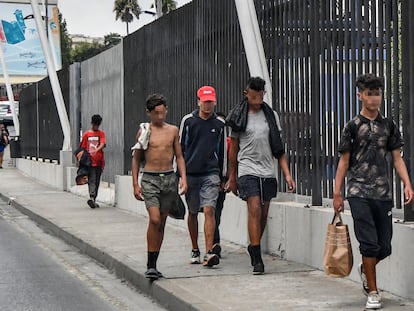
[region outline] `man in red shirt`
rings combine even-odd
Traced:
[[[90,155],[92,164],[89,168],[88,180],[89,194],[90,198],[87,202],[91,208],[97,208],[100,206],[96,203],[96,199],[100,182],[100,178],[105,164],[103,149],[106,145],[106,140],[104,131],[98,129],[101,124],[102,118],[100,115],[96,114],[91,117],[91,129],[85,132],[82,138],[81,142],[80,147],[86,149]]]

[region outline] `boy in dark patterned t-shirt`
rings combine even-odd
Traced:
[[[392,210],[393,206],[391,188],[389,183],[388,158],[391,153],[394,166],[404,185],[405,204],[409,204],[413,199],[414,195],[406,167],[400,153],[403,142],[397,125],[391,120],[382,116],[379,111],[382,100],[383,81],[378,77],[372,74],[360,75],[356,82],[358,90],[357,96],[362,103],[361,113],[348,122],[343,130],[339,147],[339,151],[341,154],[336,174],[333,205],[336,212],[343,212],[344,204],[341,191],[344,180],[347,174],[347,197],[353,217],[355,234],[360,246],[362,261],[358,268],[362,283],[363,291],[368,297],[366,305],[366,309],[376,309],[381,307],[381,300],[376,283],[376,265],[391,254],[392,222]]]

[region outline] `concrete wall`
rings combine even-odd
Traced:
[[[102,179],[113,184],[115,175],[120,175],[124,174],[123,152],[124,148],[124,116],[123,57],[122,43],[88,60],[81,63],[81,131],[83,132],[89,129],[92,114],[99,114],[104,118],[100,129],[105,130],[107,145],[104,150],[106,163]]]
[[[40,160],[33,159],[16,158],[16,168],[17,168],[26,175],[30,176],[35,179],[43,183],[56,188],[60,190],[65,190],[65,186],[64,169],[62,165],[57,164],[57,161],[53,163],[44,162]]]
[[[63,191],[67,191],[74,182],[75,184],[76,168],[72,166],[73,158],[72,151],[60,151],[60,162],[58,165],[58,161],[51,161],[47,159],[25,158],[15,158],[15,167],[25,174],[45,184]]]

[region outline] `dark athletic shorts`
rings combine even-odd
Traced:
[[[246,175],[238,178],[238,185],[239,195],[242,200],[247,201],[248,198],[254,196],[260,196],[262,202],[268,202],[277,195],[277,182],[276,178],[261,178],[256,176],[250,175]]]
[[[362,256],[369,257],[374,257],[381,260],[387,257],[391,254],[391,241],[393,232],[392,225],[392,213],[393,201],[383,201],[371,199],[366,199],[353,197],[348,199],[350,206],[354,223],[354,229],[356,237],[360,245],[360,252]]]

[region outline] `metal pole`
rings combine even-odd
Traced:
[[[57,75],[49,45],[48,41],[46,37],[45,30],[43,26],[42,20],[39,8],[35,0],[31,0],[31,4],[36,23],[36,25],[39,35],[48,71],[49,78],[54,96],[57,109],[64,137],[62,149],[64,151],[71,151],[71,140],[70,125],[60,86],[59,80]]]
[[[414,5],[411,0],[405,0],[401,2],[402,22],[402,102],[402,114],[405,144],[404,147],[404,159],[410,176],[412,181],[414,169],[414,146],[413,148],[414,140],[413,131],[414,127],[412,122],[414,115],[414,110],[412,106],[411,101],[414,95],[414,62],[411,51],[414,46],[413,32],[414,22],[411,16],[414,12]],[[404,206],[404,221],[414,221],[414,203],[412,203],[408,206]]]
[[[12,114],[13,120],[16,136],[20,136],[20,127],[19,120],[17,116],[15,104],[14,97],[10,81],[6,64],[5,57],[3,49],[3,45],[4,44],[0,43],[0,57],[3,70],[3,74],[5,81],[8,98],[11,105]]]
[[[251,76],[260,76],[266,81],[267,89],[264,99],[269,105],[273,106],[272,95],[272,88],[263,45],[255,7],[253,0],[235,0],[236,7],[239,21],[240,28],[244,44],[249,70]]]
[[[311,104],[312,111],[311,118],[312,123],[311,132],[312,167],[312,206],[322,206],[322,188],[319,174],[321,171],[321,134],[320,106],[320,35],[321,37],[319,24],[320,18],[319,9],[320,2],[315,0],[311,2],[311,80],[311,93],[312,91]]]

